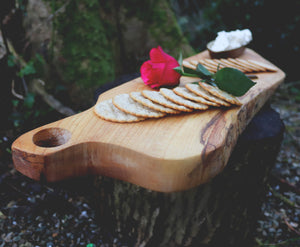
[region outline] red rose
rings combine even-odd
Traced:
[[[179,63],[171,56],[165,53],[159,45],[157,48],[152,48],[150,52],[150,60],[143,63],[140,70],[142,79],[146,85],[148,85],[152,88],[157,88],[161,86],[173,86],[178,84],[181,75],[174,70],[174,68],[179,66]]]

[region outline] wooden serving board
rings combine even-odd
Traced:
[[[240,98],[243,104],[239,107],[223,108],[211,108],[205,111],[197,111],[155,119],[150,119],[136,123],[114,123],[100,119],[94,113],[92,108],[78,114],[35,129],[20,136],[12,145],[12,151],[15,168],[25,175],[36,180],[45,179],[50,182],[90,174],[107,176],[130,182],[155,191],[168,192],[186,190],[208,181],[223,170],[240,134],[253,117],[285,78],[285,73],[278,68],[277,72],[266,72],[257,74],[256,85]],[[149,89],[139,78],[105,92],[99,96],[98,102],[109,99],[118,94]],[[241,58],[251,59],[271,64],[252,50],[247,49]],[[208,52],[205,51],[187,59],[209,58]]]

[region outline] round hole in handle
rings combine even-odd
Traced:
[[[34,134],[33,139],[33,143],[38,146],[41,147],[45,147],[47,148],[60,146],[68,142],[71,137],[71,133],[68,130],[60,128],[47,128],[49,129],[44,129]]]

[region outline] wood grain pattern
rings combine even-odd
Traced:
[[[278,68],[277,72],[270,72],[258,73],[257,84],[239,99],[244,103],[241,107],[223,108],[214,108],[201,112],[185,113],[173,116],[169,116],[158,119],[151,119],[136,123],[114,123],[100,119],[93,112],[92,108],[78,114],[41,127],[26,133],[18,138],[12,145],[13,160],[16,169],[25,175],[36,180],[45,179],[51,182],[88,174],[99,174],[130,182],[148,189],[164,192],[168,192],[186,190],[208,181],[222,171],[227,162],[239,135],[257,112],[285,78],[285,73]],[[138,78],[106,92],[99,96],[98,102],[109,99],[118,94],[150,89]],[[269,64],[269,62],[250,49],[246,49],[245,53],[240,58],[251,59]],[[186,60],[190,60],[208,58],[208,52],[205,51]],[[182,84],[188,81],[183,78]]]

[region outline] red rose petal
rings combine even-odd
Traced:
[[[152,48],[150,52],[150,58],[152,62],[157,63],[162,63],[166,62],[166,58],[165,54],[160,46],[156,47],[158,48]]]
[[[149,78],[152,77],[152,70],[151,61],[147,61],[143,63],[140,69],[141,75],[142,78],[144,82],[150,81],[149,80]]]
[[[159,47],[160,51],[161,51],[165,58],[165,61],[173,60],[177,62],[177,60],[173,57],[163,51],[161,47]]]
[[[150,52],[150,56],[151,60],[144,62],[140,69],[142,80],[143,78],[144,83],[152,88],[157,88],[164,85],[176,85],[179,83],[179,79],[181,75],[174,70],[174,68],[180,66],[176,59],[164,52],[160,46],[156,48],[152,48]]]
[[[157,69],[155,65],[151,61],[147,61],[145,62],[144,62],[140,69],[142,80],[146,83],[150,83],[157,82],[159,80],[160,74],[160,68]]]
[[[179,66],[178,62],[176,60],[174,61],[169,61],[165,66],[165,68],[162,75],[161,76],[160,81],[164,83],[168,83],[168,86],[170,82],[172,86],[173,85],[178,84],[179,80],[181,75],[173,69],[178,66]]]

